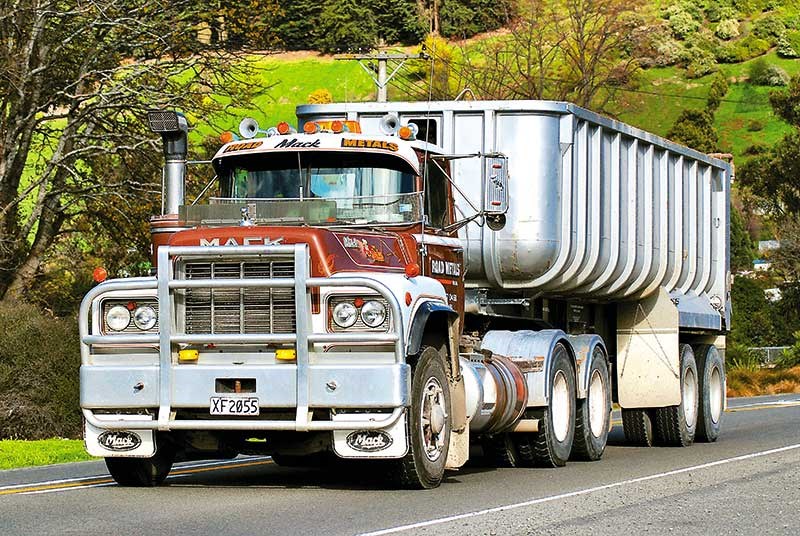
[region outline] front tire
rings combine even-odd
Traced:
[[[428,489],[437,487],[443,478],[450,440],[451,428],[451,413],[449,385],[442,354],[435,347],[427,346],[422,351],[414,369],[411,390],[411,406],[407,413],[407,435],[409,446],[407,456],[394,462],[395,479],[401,487],[411,489]]]
[[[114,481],[121,486],[128,487],[153,487],[162,484],[171,470],[175,457],[174,450],[168,446],[159,446],[154,456],[149,458],[132,458],[110,457],[104,458],[107,468]]]
[[[594,353],[589,372],[589,382],[586,398],[578,401],[575,435],[572,451],[572,458],[590,461],[600,460],[606,446],[609,432],[609,423],[611,412],[611,393],[608,367],[603,351],[598,348]]]
[[[724,363],[715,345],[699,345],[694,348],[694,353],[698,372],[700,397],[696,436],[695,439],[699,442],[712,442],[716,441],[720,433],[725,400],[725,374]]]
[[[698,402],[699,394],[698,371],[692,347],[687,344],[680,344],[680,377],[681,401],[679,405],[660,408],[655,409],[655,430],[656,442],[663,445],[684,447],[693,444],[698,422]]]

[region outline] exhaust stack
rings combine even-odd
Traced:
[[[165,162],[162,196],[162,215],[178,213],[180,205],[184,204],[185,190],[185,175],[188,147],[187,137],[188,129],[188,124],[185,117],[177,111],[154,110],[147,113],[150,128],[153,132],[161,134],[163,143]]]

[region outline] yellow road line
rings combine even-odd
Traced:
[[[114,483],[113,479],[109,478],[99,478],[99,479],[76,482],[64,482],[55,484],[39,485],[33,485],[28,487],[11,489],[4,490],[0,490],[0,495],[10,495],[53,490],[77,488]],[[200,473],[228,469],[248,467],[275,463],[271,460],[260,460],[262,461],[245,462],[227,465],[181,469],[170,472],[170,476]]]

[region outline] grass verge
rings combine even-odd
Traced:
[[[0,470],[10,469],[23,467],[36,466],[97,459],[87,454],[82,440],[75,440],[55,438],[51,439],[30,441],[16,440],[0,440]]]
[[[727,370],[727,397],[744,397],[777,394],[800,394],[800,366],[788,369],[762,369],[754,371],[749,370],[731,369]]]

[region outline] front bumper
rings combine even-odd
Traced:
[[[159,270],[156,278],[110,281],[97,286],[84,297],[80,313],[81,359],[81,407],[86,421],[96,428],[107,430],[257,430],[312,431],[386,428],[397,422],[408,404],[410,371],[405,361],[402,320],[398,300],[384,284],[366,277],[313,278],[309,276],[309,254],[304,244],[281,246],[159,247]],[[174,314],[176,290],[190,288],[294,287],[297,332],[293,334],[186,334],[178,329]],[[317,287],[361,287],[376,292],[386,300],[391,309],[392,325],[388,333],[311,333],[310,289]],[[94,335],[90,333],[90,320],[93,304],[108,291],[155,291],[159,304],[159,334]],[[294,277],[277,279],[175,279],[173,270],[176,257],[244,258],[288,254],[294,257]],[[262,410],[292,410],[295,419],[243,418],[179,418],[182,410],[208,410],[210,398],[218,395],[218,380],[230,379],[255,379],[255,390],[241,395],[258,397]],[[220,357],[231,356],[230,364],[180,364],[176,358],[181,345],[223,345],[227,352],[239,344],[248,347],[293,344],[297,355],[295,363],[235,364],[235,351],[216,355]],[[364,343],[390,348],[387,362],[361,362],[353,352],[353,364],[331,359],[331,354],[315,351],[322,344],[347,344]],[[130,346],[132,356],[148,345],[158,347],[158,363],[136,358],[128,362],[118,354],[111,362],[96,348]],[[109,414],[135,413],[140,410],[153,410],[157,418],[110,418]],[[330,420],[312,419],[315,409],[329,409]],[[365,410],[378,410],[367,422],[356,415]]]

